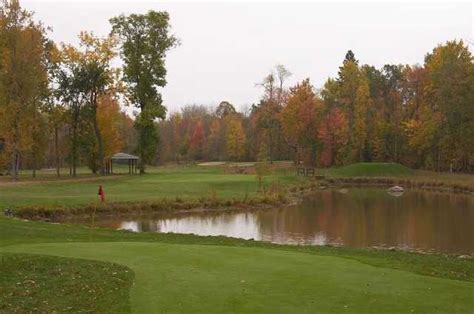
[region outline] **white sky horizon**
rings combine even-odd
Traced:
[[[333,3],[315,2],[230,2],[184,2],[150,1],[142,2],[124,1],[114,2],[25,0],[20,2],[24,8],[35,11],[35,19],[54,29],[49,35],[54,41],[77,44],[77,36],[81,30],[92,31],[97,35],[104,36],[110,32],[109,18],[120,14],[143,13],[149,10],[164,10],[169,12],[172,31],[181,41],[181,45],[169,52],[166,62],[168,84],[161,91],[168,112],[175,112],[186,105],[194,104],[213,106],[224,100],[231,102],[238,109],[258,102],[263,91],[255,86],[277,64],[284,64],[293,74],[287,83],[291,85],[308,77],[316,88],[320,88],[328,77],[335,77],[347,50],[351,49],[362,64],[369,64],[379,68],[386,64],[423,64],[424,56],[439,44],[455,39],[473,40],[473,7],[471,2],[378,2],[337,2]]]

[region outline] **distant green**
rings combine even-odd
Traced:
[[[342,177],[387,177],[410,176],[416,173],[411,169],[398,163],[372,162],[365,162],[363,163],[356,163],[341,167],[337,168],[333,168],[321,170],[327,175]]]

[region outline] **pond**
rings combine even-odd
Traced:
[[[192,233],[200,235],[219,235],[284,244],[327,245],[340,245],[354,247],[395,247],[399,249],[462,254],[474,254],[474,197],[471,196],[413,190],[406,191],[403,195],[396,197],[388,194],[386,190],[353,188],[349,189],[319,191],[308,197],[299,205],[274,209],[247,211],[203,212],[164,214],[152,217],[122,218],[113,217],[99,219],[95,224],[103,227],[132,230],[136,232],[149,231],[155,232]]]

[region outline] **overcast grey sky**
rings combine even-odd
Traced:
[[[98,35],[106,35],[111,30],[107,19],[122,13],[127,14],[145,12],[151,9],[169,11],[171,19],[172,31],[183,42],[180,46],[169,53],[167,60],[167,85],[162,91],[164,103],[172,112],[187,104],[214,105],[222,100],[228,100],[238,108],[257,102],[262,92],[256,85],[276,64],[284,64],[293,74],[290,84],[309,76],[315,87],[320,87],[328,77],[335,76],[347,50],[352,49],[361,63],[367,63],[379,67],[387,63],[415,64],[423,62],[424,55],[438,44],[453,39],[472,39],[472,4],[468,2],[454,3],[370,3],[233,3],[218,3],[124,2],[107,2],[33,1],[22,1],[23,6],[36,12],[36,17],[54,29],[50,36],[56,41],[77,43],[77,34],[82,30],[94,31]]]

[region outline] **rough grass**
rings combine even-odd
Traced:
[[[112,312],[121,313],[130,311],[129,294],[134,275],[132,270],[126,267],[112,263],[78,259],[26,254],[18,254],[0,253],[0,312],[16,313],[41,312],[46,313],[61,312]]]

